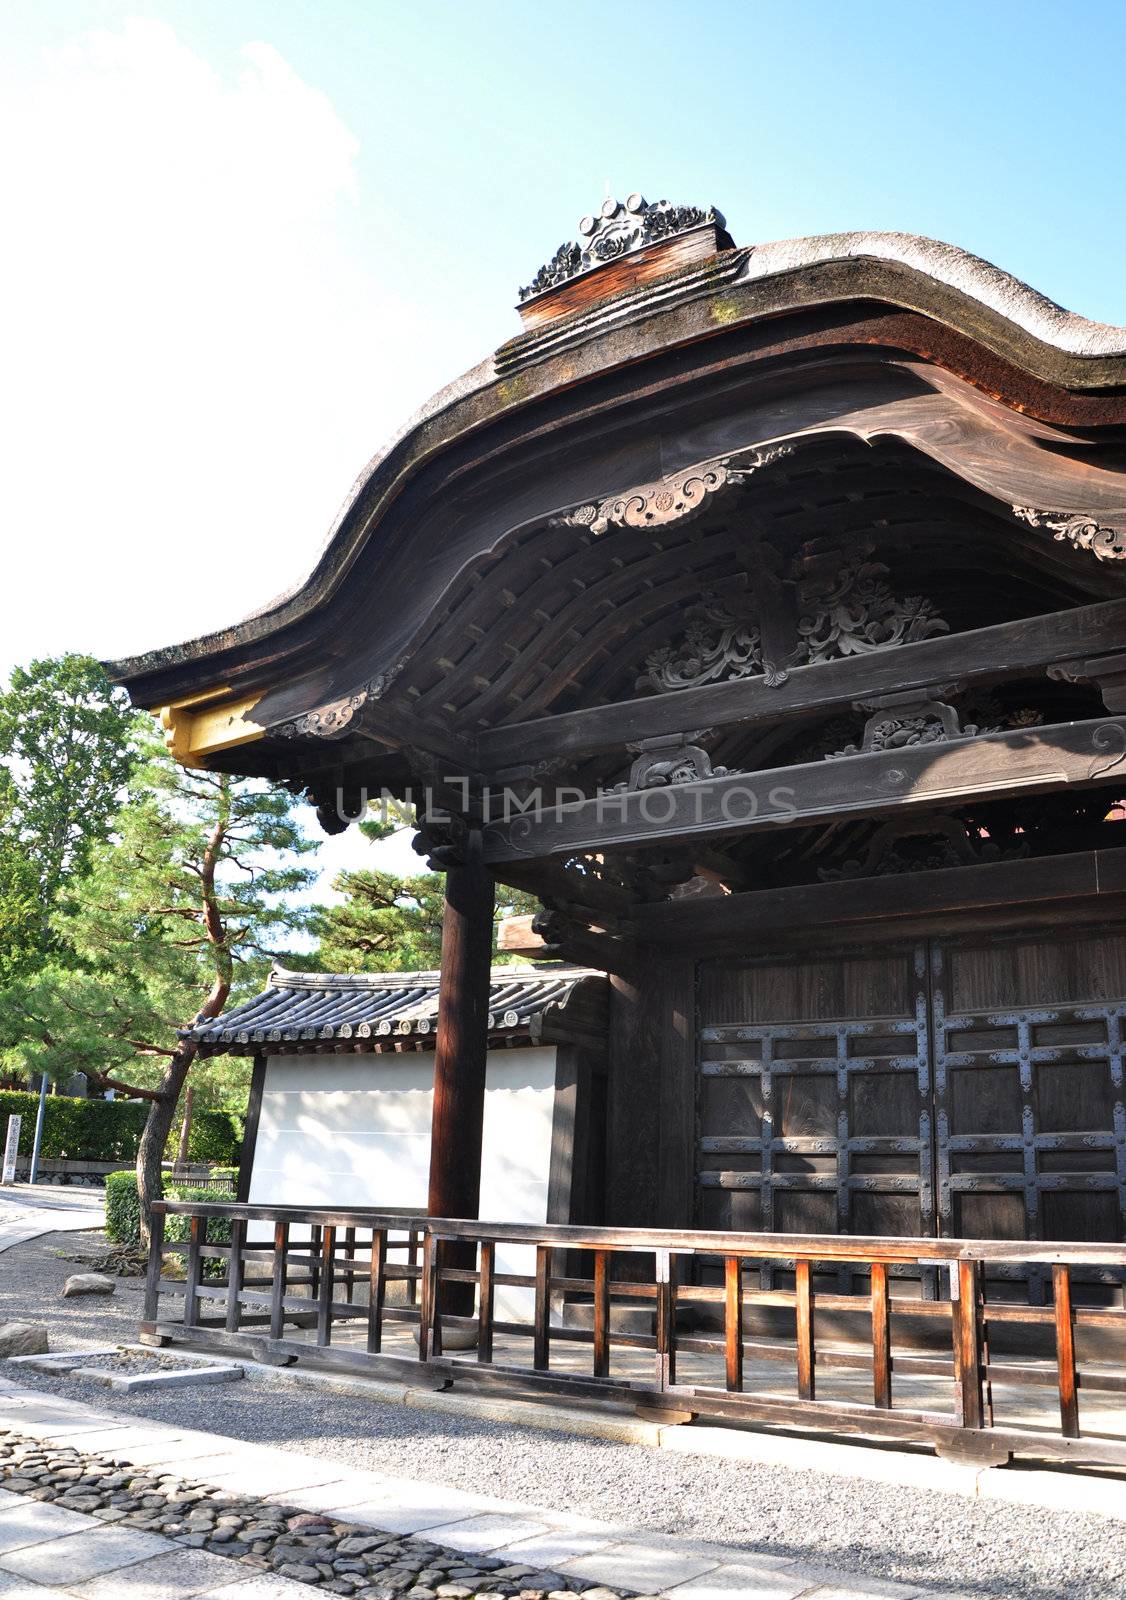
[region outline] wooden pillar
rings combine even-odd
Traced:
[[[254,1057],[248,1107],[241,1150],[235,1197],[238,1203],[248,1203],[255,1156],[267,1067],[266,1053],[257,1052]]]
[[[692,1227],[693,1219],[695,1136],[695,966],[690,959],[661,959],[639,948],[633,974],[611,977],[609,1113],[609,1146],[607,1184],[607,1221],[613,1225],[647,1227]]]
[[[495,884],[482,862],[481,833],[473,829],[466,840],[462,861],[447,868],[443,922],[438,1016],[434,1062],[434,1089],[428,1202],[429,1215],[477,1219],[479,1210]],[[450,1315],[472,1315],[473,1285],[448,1285],[443,1288],[441,1310]],[[442,1264],[473,1267],[473,1245],[442,1251]]]

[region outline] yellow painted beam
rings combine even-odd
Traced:
[[[209,754],[252,742],[263,737],[266,731],[264,726],[254,721],[250,715],[262,697],[261,691],[234,701],[218,699],[227,690],[218,689],[161,707],[153,712],[164,731],[165,742],[174,758],[184,766],[206,768]]]

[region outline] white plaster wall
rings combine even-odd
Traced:
[[[249,1195],[250,1202],[263,1205],[360,1206],[392,1211],[401,1207],[426,1207],[433,1089],[433,1053],[344,1056],[327,1055],[270,1057],[268,1061]],[[554,1046],[491,1051],[487,1066],[482,1165],[481,1218],[509,1222],[545,1222],[556,1067]],[[525,1291],[499,1287],[495,1298],[498,1317],[524,1320],[530,1316],[531,1296]],[[534,1250],[512,1246],[497,1248],[497,1271],[534,1273]]]

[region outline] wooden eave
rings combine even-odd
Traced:
[[[829,256],[770,272],[770,247],[724,253],[708,269],[691,269],[517,339],[436,398],[364,472],[313,573],[301,588],[245,622],[213,636],[110,664],[110,673],[147,709],[171,708],[191,730],[220,724],[219,741],[204,736],[195,752],[202,762],[274,776],[319,761],[338,768],[340,752],[276,747],[270,730],[355,689],[360,680],[406,661],[445,597],[515,532],[590,493],[620,493],[683,462],[693,447],[673,452],[646,444],[644,414],[739,384],[809,383],[833,366],[863,359],[925,374],[932,391],[931,414],[903,400],[882,426],[955,473],[992,430],[1005,468],[1024,451],[1026,464],[1074,508],[1126,518],[1126,483],[1076,457],[1096,439],[1118,440],[1126,426],[1126,335],[1066,315],[978,262],[1041,313],[1045,336],[1019,324],[961,284],[935,277],[908,261],[860,254]],[[362,661],[341,645],[345,619],[377,572],[405,585],[409,554],[425,538],[432,553],[437,516],[465,525],[491,493],[488,540],[457,539],[447,522],[438,544],[451,552],[408,632],[388,637],[386,655]],[[562,427],[605,439],[617,428],[613,449],[570,485],[548,474],[537,506],[512,485],[535,453],[557,449]],[[449,755],[449,729],[421,714],[399,687],[392,690],[366,756],[384,768],[403,743]],[[814,423],[791,437],[847,433],[858,439],[879,437],[881,424],[859,414]],[[1020,486],[979,471],[968,474],[974,490],[1014,495]],[[979,396],[954,447],[944,445],[954,410],[968,417],[970,389]],[[1050,312],[1072,328],[1098,335],[1052,343]],[[740,444],[756,443],[751,424]]]

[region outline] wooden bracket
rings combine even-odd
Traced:
[[[1050,678],[1071,683],[1095,682],[1102,696],[1107,711],[1117,712],[1126,711],[1126,653],[1092,658],[1050,666],[1047,670]]]

